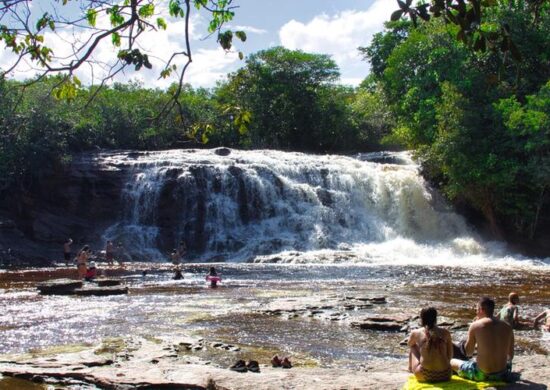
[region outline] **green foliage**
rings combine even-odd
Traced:
[[[281,47],[276,47],[253,54],[247,59],[245,67],[230,75],[227,83],[219,86],[216,94],[221,104],[235,109],[228,111],[234,120],[233,125],[243,137],[240,141],[241,146],[317,151],[350,149],[357,144],[357,132],[351,120],[349,104],[353,95],[352,91],[334,84],[339,75],[336,64],[328,56],[288,50]]]
[[[473,35],[464,37],[464,29],[452,21],[435,18],[414,28],[399,31],[395,24],[387,23],[385,32],[376,36],[370,46],[361,50],[372,63],[374,76],[369,85],[380,86],[393,117],[398,118],[391,135],[384,138],[401,143],[414,149],[423,162],[425,173],[452,199],[466,202],[483,213],[496,235],[501,230],[533,238],[539,225],[549,222],[542,217],[550,205],[548,193],[550,165],[549,148],[550,139],[549,104],[550,13],[536,12],[547,8],[535,9],[525,2],[495,3],[485,9],[482,23]],[[471,50],[473,45],[489,45],[499,41],[503,50]],[[472,18],[470,1],[465,14],[457,9],[456,18]],[[506,26],[507,39],[500,36],[502,26]]]

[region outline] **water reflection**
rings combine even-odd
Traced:
[[[406,350],[398,343],[406,334],[362,331],[350,327],[348,323],[301,317],[286,320],[255,313],[264,305],[280,297],[293,297],[298,300],[310,297],[387,296],[387,305],[376,305],[367,313],[416,312],[424,305],[435,305],[445,320],[470,322],[474,314],[472,307],[481,295],[496,296],[498,305],[505,303],[508,292],[515,290],[522,296],[521,315],[533,318],[550,299],[550,292],[546,287],[550,281],[550,274],[541,270],[534,270],[520,274],[504,270],[480,270],[475,273],[456,267],[325,265],[217,264],[223,276],[222,288],[209,289],[203,279],[209,265],[186,265],[182,281],[171,280],[171,265],[142,263],[123,269],[107,269],[111,275],[122,277],[130,287],[130,295],[101,297],[41,296],[34,291],[34,283],[45,278],[44,273],[32,270],[0,273],[0,281],[3,291],[0,297],[0,353],[17,353],[34,351],[60,345],[95,344],[106,338],[131,335],[173,337],[194,334],[243,345],[247,348],[262,348],[267,354],[275,351],[306,356],[322,365],[348,365],[361,364],[371,356],[391,358],[405,355]],[[550,350],[549,342],[542,340],[539,331],[516,332],[520,351],[546,353]],[[64,275],[68,270],[52,270],[47,273],[48,278]],[[351,319],[363,312],[345,312]],[[146,267],[149,271],[146,277],[140,275]],[[454,337],[462,337],[465,333],[457,332]]]

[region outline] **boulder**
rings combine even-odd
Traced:
[[[231,153],[231,149],[225,147],[221,147],[216,149],[215,148],[214,152],[216,155],[223,156],[227,156]]]

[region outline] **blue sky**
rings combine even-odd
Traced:
[[[192,20],[192,46],[194,62],[190,66],[185,81],[196,87],[211,87],[228,73],[244,65],[244,61],[238,59],[237,51],[241,51],[246,55],[274,46],[280,45],[292,49],[331,55],[340,68],[342,84],[357,85],[368,75],[368,65],[358,54],[357,47],[368,45],[374,33],[382,30],[383,24],[397,7],[395,0],[234,0],[233,4],[238,6],[234,20],[229,25],[234,29],[242,29],[247,32],[248,40],[244,43],[237,42],[235,51],[227,53],[219,48],[213,37],[205,40],[207,20],[204,15],[195,14]],[[157,80],[164,60],[174,51],[182,48],[181,29],[183,21],[170,20],[168,30],[145,34],[139,48],[149,53],[154,67],[153,71],[134,72],[130,70],[118,76],[116,81],[140,80],[146,86],[163,88],[175,80]],[[58,56],[68,55],[72,50],[66,44],[77,35],[85,33],[80,31],[64,31],[57,30],[56,34],[48,33],[45,40]],[[101,65],[82,67],[78,74],[85,84],[97,83],[102,73]],[[111,42],[105,42],[95,51],[94,58],[98,64],[107,63],[113,56],[114,51]],[[44,0],[35,0],[32,5],[33,14],[41,14],[52,3]],[[0,67],[6,68],[12,58],[1,46],[0,53]],[[32,71],[29,67],[21,67],[12,76],[19,79],[29,77]]]

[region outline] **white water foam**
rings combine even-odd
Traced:
[[[462,217],[452,211],[426,183],[408,153],[385,153],[383,159],[391,163],[378,163],[381,155],[361,155],[353,157],[331,155],[321,156],[267,150],[247,151],[231,150],[229,155],[221,156],[210,150],[172,150],[146,153],[111,153],[98,156],[97,162],[108,169],[126,169],[131,173],[123,195],[124,208],[119,222],[105,231],[104,239],[121,240],[132,249],[134,257],[156,260],[162,259],[160,216],[170,200],[172,245],[184,239],[197,260],[214,258],[228,261],[345,262],[372,264],[428,264],[439,265],[548,267],[550,259],[535,260],[509,254],[502,243],[485,242],[467,225]]]

